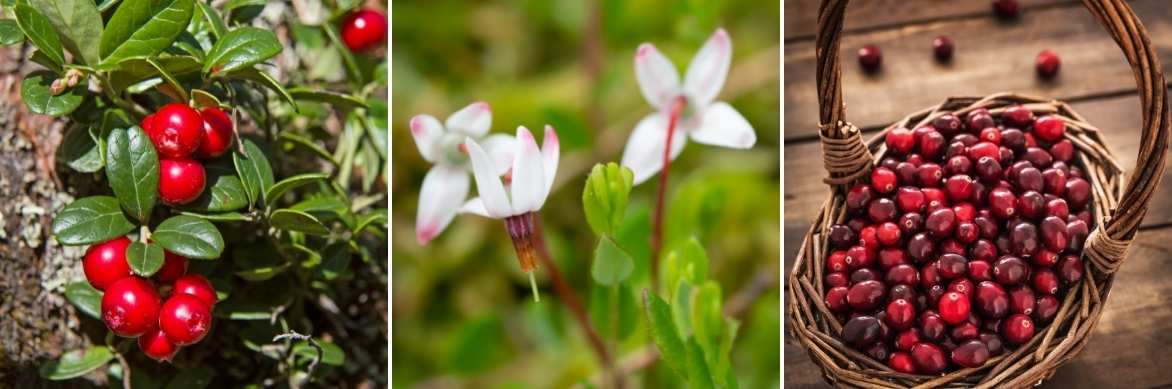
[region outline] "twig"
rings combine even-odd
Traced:
[[[131,380],[131,372],[130,365],[121,353],[117,351],[113,353],[115,357],[118,361],[121,366],[122,372],[122,385],[124,389],[132,389]]]
[[[312,377],[314,371],[317,365],[323,357],[324,352],[321,346],[310,336],[297,333],[296,331],[290,330],[289,332],[278,335],[274,337],[273,342],[288,340],[298,340],[307,341],[316,351],[316,355],[310,362],[307,368],[307,376]]]

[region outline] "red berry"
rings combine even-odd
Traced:
[[[938,36],[933,41],[933,51],[936,59],[942,62],[947,62],[951,60],[954,48],[953,43],[947,36]]]
[[[900,243],[901,232],[898,226],[892,222],[885,222],[878,226],[876,234],[879,243],[884,246],[894,246]],[[1065,224],[1062,225],[1065,229]]]
[[[155,113],[151,124],[147,133],[155,146],[160,158],[181,158],[190,155],[199,148],[204,136],[203,119],[198,112],[185,104],[172,103],[164,106]]]
[[[183,158],[177,159],[160,159],[159,195],[165,203],[172,205],[180,205],[192,202],[202,194],[206,181],[205,171],[203,165],[194,160]]]
[[[1047,115],[1037,119],[1034,124],[1033,134],[1040,139],[1047,142],[1056,142],[1062,139],[1066,130],[1066,126],[1064,121],[1058,117],[1053,115]]]
[[[362,9],[348,15],[342,22],[341,30],[342,40],[351,51],[364,51],[373,49],[386,40],[388,25],[386,16],[380,12],[372,9]]]
[[[850,267],[846,261],[846,251],[842,250],[832,251],[826,262],[826,267],[829,272],[846,272]]]
[[[832,246],[838,248],[845,248],[855,244],[859,240],[856,232],[847,226],[842,224],[834,224],[829,227],[827,235],[828,235],[828,239]]]
[[[1021,128],[1027,127],[1033,124],[1034,120],[1033,112],[1027,108],[1021,105],[1014,105],[1006,108],[1002,115],[1002,120],[1004,121],[1010,126]],[[1007,134],[1003,131],[1002,135],[1004,139]]]
[[[898,214],[898,211],[895,202],[887,198],[878,198],[869,205],[867,214],[874,223],[882,223],[895,220]]]
[[[878,307],[883,299],[885,292],[885,287],[881,282],[872,280],[857,283],[850,288],[847,295],[847,303],[856,310],[861,311],[866,311]]]
[[[850,319],[842,328],[841,338],[851,346],[858,350],[864,350],[877,342],[881,339],[881,324],[879,320],[873,316],[861,315]]]
[[[147,114],[140,122],[140,128],[144,130],[145,133],[150,134],[152,130],[153,126],[153,121],[156,114]]]
[[[948,364],[943,351],[940,347],[932,343],[922,342],[913,346],[910,352],[911,359],[917,371],[927,374],[935,374],[941,372],[946,368]]]
[[[989,281],[993,279],[992,267],[988,261],[984,260],[972,260],[967,263],[968,270],[967,274],[970,279],[978,282],[985,281]],[[987,241],[978,241],[981,242],[989,242]]]
[[[165,334],[161,329],[155,328],[138,337],[137,341],[141,351],[149,357],[159,362],[170,361],[181,348],[166,338]]]
[[[189,345],[199,342],[210,330],[212,317],[210,307],[199,298],[186,294],[173,294],[163,305],[158,315],[159,326],[166,335],[167,339],[180,346]]]
[[[955,325],[962,323],[968,320],[970,309],[970,302],[966,295],[956,292],[947,292],[941,298],[938,304],[939,314],[942,319],[948,324]]]
[[[1049,151],[1055,160],[1065,162],[1069,162],[1073,157],[1074,148],[1073,143],[1068,140],[1063,139],[1051,145]]]
[[[875,45],[868,44],[862,47],[858,50],[858,61],[861,67],[867,72],[875,72],[880,68],[882,60],[881,50]]]
[[[915,329],[910,329],[896,334],[895,342],[894,342],[896,349],[903,351],[909,351],[914,344],[921,342],[919,332]]]
[[[1014,314],[1007,318],[1002,324],[1002,328],[1001,333],[1003,338],[1010,343],[1015,344],[1023,344],[1029,341],[1034,336],[1034,324],[1028,315],[1020,314]]]
[[[1009,188],[997,187],[991,190],[988,196],[988,202],[989,208],[994,215],[1001,219],[1008,219],[1017,215],[1017,198]]]
[[[1039,323],[1050,323],[1056,315],[1060,307],[1060,302],[1054,295],[1045,295],[1038,298],[1036,304],[1036,308],[1032,316],[1035,321]]]
[[[1036,68],[1037,74],[1043,78],[1051,78],[1057,75],[1060,69],[1061,62],[1057,54],[1049,50],[1044,50],[1039,53],[1036,59]]]
[[[941,340],[944,334],[946,327],[945,323],[938,313],[931,311],[926,311],[920,316],[919,323],[919,329],[921,334],[927,339],[935,341]]]
[[[908,128],[899,127],[891,130],[885,137],[885,142],[888,148],[899,154],[905,155],[911,153],[915,146],[915,138],[911,130],[906,129]]]
[[[846,298],[848,288],[844,286],[836,286],[829,289],[826,294],[824,301],[828,309],[834,312],[843,312],[849,310],[850,306],[847,305]],[[842,273],[834,273],[838,275]]]
[[[938,160],[944,150],[945,144],[945,138],[940,132],[930,127],[925,127],[928,128],[919,137],[919,149],[921,154],[928,160]]]
[[[956,218],[955,211],[950,208],[942,208],[931,212],[925,222],[925,228],[932,233],[935,238],[942,239],[951,236],[953,230],[956,224]]]
[[[989,281],[982,281],[977,285],[974,297],[978,311],[986,317],[991,318],[1003,318],[1009,311],[1009,295],[1000,285]]]
[[[833,272],[826,275],[825,280],[827,285],[831,287],[837,287],[842,286],[844,287],[849,286],[850,282],[848,278],[845,273],[841,272]],[[845,292],[844,295],[845,298]]]
[[[101,304],[102,318],[107,327],[117,335],[125,337],[136,337],[142,335],[156,326],[161,303],[160,297],[154,286],[145,279],[135,276],[131,276],[115,282],[108,287],[102,297]]]
[[[846,196],[846,204],[848,209],[853,210],[861,210],[868,206],[872,199],[876,197],[874,192],[870,186],[862,183],[858,183],[851,187]]]
[[[864,246],[854,246],[846,251],[846,255],[844,261],[848,269],[852,270],[869,267],[873,262],[871,256],[871,250],[869,250]]]
[[[1035,270],[1033,277],[1033,288],[1040,293],[1048,295],[1054,295],[1058,293],[1059,289],[1059,283],[1058,276],[1050,269],[1043,268]]]
[[[1075,177],[1067,179],[1065,192],[1066,194],[1066,198],[1071,209],[1082,210],[1089,202],[1091,190],[1089,183],[1082,178]]]
[[[1060,260],[1057,266],[1057,274],[1062,281],[1068,285],[1078,282],[1082,279],[1084,271],[1083,261],[1076,255],[1067,255]]]
[[[993,11],[999,16],[1003,18],[1012,18],[1017,16],[1018,12],[1018,5],[1017,0],[992,0]]]
[[[904,352],[893,352],[890,356],[887,362],[889,367],[896,371],[907,374],[917,374],[917,371],[910,355]]]
[[[93,245],[88,248],[83,261],[83,268],[88,281],[96,290],[104,290],[117,281],[132,276],[131,270],[125,253],[131,242],[125,235],[105,242]]]
[[[989,351],[986,345],[979,340],[968,340],[951,351],[951,360],[958,365],[971,368],[979,367],[985,363],[989,357]]]
[[[160,283],[169,284],[175,281],[187,272],[188,264],[187,258],[165,250],[165,261],[162,267],[154,274],[153,278]]]
[[[872,170],[871,177],[871,185],[878,193],[883,194],[891,193],[896,189],[897,181],[896,174],[890,169],[882,167],[879,167]]]
[[[217,298],[215,290],[212,284],[204,277],[198,274],[187,274],[175,280],[172,294],[186,294],[194,296],[198,298],[210,307],[214,306],[217,302]]]
[[[914,286],[919,283],[919,271],[913,266],[906,264],[900,264],[892,267],[886,272],[885,282],[892,285],[905,285]]]
[[[885,319],[887,324],[893,328],[899,330],[903,330],[909,328],[914,324],[916,317],[915,307],[909,301],[901,299],[897,299],[889,303],[885,311],[886,313]]]
[[[209,107],[199,111],[203,122],[204,137],[195,153],[196,158],[208,159],[217,157],[223,154],[228,150],[232,143],[234,134],[231,118],[222,110],[216,107]]]
[[[901,212],[919,212],[924,210],[926,206],[926,201],[922,191],[918,188],[914,187],[905,186],[899,188],[895,196],[895,200]]]
[[[1028,278],[1029,272],[1029,267],[1027,263],[1019,258],[1011,256],[1004,256],[995,263],[993,272],[996,281],[1001,284],[1007,286],[1014,286],[1022,284]]]

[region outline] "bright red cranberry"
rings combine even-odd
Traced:
[[[1009,311],[1009,294],[999,285],[990,281],[982,281],[977,286],[974,294],[973,299],[979,312],[986,317],[993,318],[1003,318]]]
[[[880,320],[873,316],[861,315],[851,319],[843,326],[840,338],[852,347],[858,350],[864,350],[877,342],[881,340],[881,327]]]
[[[911,130],[906,129],[908,128],[899,127],[889,131],[885,138],[885,142],[888,148],[899,154],[904,155],[911,153],[915,146],[915,138]]]
[[[1049,150],[1055,160],[1065,162],[1069,162],[1073,157],[1074,150],[1073,143],[1065,139],[1054,143]]]
[[[138,337],[137,342],[142,352],[149,357],[159,362],[170,361],[179,350],[181,346],[178,346],[166,338],[165,334],[161,329],[155,328]]]
[[[130,276],[117,281],[107,287],[101,301],[101,309],[103,321],[109,329],[117,335],[124,337],[138,337],[156,326],[161,304],[160,297],[154,286],[144,279],[136,276]]]
[[[943,208],[931,212],[925,222],[925,228],[936,237],[941,239],[950,236],[956,224],[956,216],[954,211],[949,208]]]
[[[234,134],[232,120],[224,111],[216,107],[209,107],[201,110],[200,113],[203,123],[204,136],[195,153],[196,157],[204,159],[214,158],[224,154],[228,150],[232,143]]]
[[[985,141],[981,141],[968,148],[967,157],[972,161],[979,161],[981,158],[986,157],[992,158],[995,160],[999,160],[1000,156],[1000,149],[996,144]]]
[[[920,272],[913,266],[905,264],[901,264],[892,267],[887,272],[885,278],[885,282],[892,285],[897,285],[899,284],[913,286],[919,284],[919,276]]]
[[[938,164],[928,162],[918,167],[917,174],[917,182],[924,187],[937,187],[942,183],[944,171]]]
[[[968,277],[975,281],[989,281],[993,279],[992,267],[988,261],[982,260],[973,260],[968,262]]]
[[[1034,120],[1034,115],[1032,111],[1024,106],[1020,105],[1014,105],[1006,108],[1002,115],[1002,119],[1007,125],[1020,128],[1024,128],[1033,124]],[[1003,131],[1003,140],[1006,135]]]
[[[1010,189],[1002,187],[998,187],[991,190],[988,197],[988,204],[990,209],[995,216],[1002,219],[1007,219],[1017,215],[1017,198]]]
[[[186,274],[188,266],[188,260],[184,257],[165,250],[165,260],[163,266],[153,275],[153,279],[160,283],[169,284]]]
[[[1018,257],[1006,256],[998,260],[994,265],[994,277],[997,282],[1003,285],[1010,286],[1014,286],[1022,284],[1029,277],[1029,267],[1027,263]]]
[[[1066,220],[1070,214],[1069,208],[1067,203],[1064,199],[1058,198],[1057,199],[1049,200],[1046,205],[1046,215],[1056,217],[1062,220]]]
[[[911,356],[907,353],[903,352],[893,352],[889,357],[887,363],[889,367],[898,372],[908,374],[918,374]]]
[[[948,363],[943,351],[940,347],[932,343],[922,342],[913,346],[910,352],[911,359],[917,371],[927,374],[935,374],[943,371],[947,367]]]
[[[973,181],[971,177],[966,174],[957,174],[946,179],[944,183],[945,190],[951,200],[955,202],[964,201],[972,198],[973,190]]]
[[[1000,145],[1001,139],[1001,130],[998,128],[993,126],[989,126],[980,130],[978,137],[981,141],[990,143],[994,145]]]
[[[936,161],[942,155],[946,146],[946,141],[944,136],[939,131],[932,129],[920,135],[919,140],[919,148],[920,152],[926,159]]]
[[[883,223],[895,220],[898,215],[897,207],[895,202],[887,198],[879,198],[870,203],[867,214],[874,223]]]
[[[882,167],[879,167],[872,170],[871,175],[871,185],[878,193],[885,194],[893,192],[896,188],[897,182],[897,175],[890,169]]]
[[[1039,53],[1036,59],[1036,71],[1039,76],[1047,79],[1052,78],[1058,74],[1061,66],[1061,62],[1057,54],[1050,50],[1044,50]]]
[[[988,348],[981,340],[969,340],[959,345],[951,351],[951,360],[958,365],[970,368],[980,367],[988,360],[990,355]]]
[[[1030,256],[1037,252],[1039,246],[1037,229],[1033,224],[1026,222],[1022,222],[1013,227],[1010,232],[1010,241],[1013,253],[1022,256]]]
[[[885,248],[878,251],[878,258],[879,264],[881,268],[890,271],[890,269],[896,266],[909,263],[907,256],[903,249],[896,247],[892,247],[890,248]]]
[[[210,281],[203,276],[198,274],[188,274],[177,279],[174,284],[172,294],[188,294],[196,297],[210,307],[213,307],[217,301],[217,296],[214,288]]]
[[[163,330],[166,335],[167,339],[178,345],[182,346],[197,343],[210,331],[212,318],[210,306],[197,297],[189,294],[173,294],[163,305],[159,313],[159,328]]]
[[[1059,289],[1059,281],[1057,275],[1052,270],[1044,268],[1034,270],[1033,279],[1033,288],[1040,293],[1048,295],[1054,295],[1058,293]]]
[[[870,252],[863,246],[853,246],[846,251],[844,261],[848,269],[852,270],[866,267],[870,265],[873,261],[870,260]]]
[[[1041,249],[1033,256],[1030,259],[1033,264],[1040,267],[1048,268],[1052,267],[1058,263],[1059,257],[1056,252],[1045,249]]]
[[[1064,283],[1068,285],[1076,283],[1082,279],[1084,271],[1083,261],[1076,255],[1067,255],[1060,260],[1057,266],[1057,273],[1059,277]]]
[[[857,233],[846,225],[838,224],[834,224],[829,227],[828,232],[828,239],[832,246],[838,248],[847,248],[853,245],[858,241],[858,237]]]
[[[182,158],[190,155],[199,148],[204,136],[203,119],[198,112],[185,104],[173,103],[164,106],[155,113],[148,134],[161,158]]]
[[[856,310],[861,311],[866,311],[878,307],[884,298],[885,290],[883,283],[872,280],[860,282],[854,285],[848,290],[847,303]]]
[[[892,222],[886,222],[879,225],[877,229],[876,235],[879,242],[882,246],[897,246],[900,242],[901,232],[898,226]],[[1065,228],[1065,223],[1063,223],[1063,228]]]
[[[1054,295],[1045,295],[1038,298],[1032,318],[1039,323],[1048,323],[1054,319],[1060,307],[1060,301]]]
[[[1025,133],[1024,138],[1026,145],[1027,148],[1039,147],[1036,138],[1030,133]]]
[[[132,242],[125,235],[108,241],[90,246],[87,250],[83,262],[83,267],[87,280],[95,289],[104,290],[117,281],[131,276],[131,270],[126,255],[127,249]]]
[[[849,281],[853,284],[865,281],[869,281],[874,280],[876,281],[881,280],[880,277],[876,271],[869,268],[861,268],[863,269],[858,269],[851,272]]]
[[[970,303],[968,297],[963,294],[955,292],[946,292],[941,298],[938,303],[939,315],[948,324],[956,325],[964,322],[968,320],[970,309]]]
[[[948,37],[943,35],[935,38],[932,43],[934,56],[939,62],[949,62],[952,57],[954,48],[952,40]]]
[[[850,307],[846,301],[846,296],[848,292],[848,288],[844,286],[836,286],[829,289],[824,297],[824,301],[828,309],[834,312],[846,312]]]
[[[1035,121],[1033,133],[1037,138],[1047,142],[1056,142],[1062,139],[1065,134],[1066,128],[1065,122],[1057,116],[1051,115],[1047,115],[1039,118]]]
[[[874,45],[869,44],[862,47],[858,50],[858,61],[861,67],[867,72],[872,73],[878,71],[881,65],[882,59],[882,54],[880,48]]]
[[[908,300],[899,299],[890,302],[887,306],[885,320],[888,325],[897,330],[902,330],[910,328],[914,324],[916,317],[915,307]]]
[[[1018,313],[1010,316],[1003,321],[1001,333],[1003,338],[1008,342],[1014,344],[1023,344],[1027,342],[1033,337],[1035,328],[1033,323],[1029,316]]]
[[[158,192],[164,202],[171,205],[180,205],[189,203],[199,197],[203,192],[205,186],[206,178],[204,167],[199,162],[184,158],[176,159],[160,159],[160,172]]]
[[[1009,290],[1010,304],[1010,312],[1015,313],[1019,313],[1028,315],[1033,313],[1036,298],[1033,290],[1027,286],[1020,286]]]
[[[850,267],[846,261],[846,251],[842,250],[832,251],[826,262],[827,271],[831,272],[846,272]]]
[[[844,287],[849,286],[850,282],[846,274],[842,272],[833,272],[826,275],[825,278],[826,284],[830,287],[835,287],[842,286]],[[845,298],[845,292],[844,295]]]
[[[863,246],[867,250],[868,254],[877,251],[880,247],[877,236],[877,228],[874,226],[866,226],[859,231],[859,245]]]
[[[895,200],[898,207],[901,212],[922,212],[926,207],[926,201],[922,191],[918,188],[914,187],[905,186],[899,188],[895,196]]]
[[[922,232],[914,235],[909,239],[907,246],[908,255],[910,256],[918,262],[922,262],[931,259],[935,254],[935,241],[926,233]]]
[[[977,209],[970,202],[959,202],[952,207],[955,215],[958,222],[973,222],[977,214]]]
[[[1087,204],[1090,198],[1090,186],[1088,182],[1081,178],[1069,178],[1066,183],[1066,198],[1069,204],[1072,209],[1082,210]]]
[[[364,8],[350,14],[342,21],[341,32],[343,42],[352,51],[367,51],[379,47],[386,40],[388,25],[386,16],[381,12],[368,8]]]
[[[951,204],[947,196],[943,190],[936,188],[921,188],[927,202],[927,210],[930,212],[939,209],[947,207]]]
[[[896,335],[894,344],[896,349],[902,351],[909,351],[913,345],[921,341],[918,331],[915,328],[900,332]]]
[[[152,113],[145,116],[140,122],[140,128],[144,130],[145,133],[150,134],[152,131],[155,114]]]
[[[862,183],[857,183],[849,190],[846,196],[846,204],[848,209],[853,210],[860,210],[865,208],[876,195],[870,186]]]

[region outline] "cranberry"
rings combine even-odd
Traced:
[[[1034,254],[1037,250],[1039,246],[1037,229],[1033,224],[1026,222],[1022,222],[1013,227],[1010,233],[1010,240],[1012,247],[1014,253],[1021,256],[1029,256]]]
[[[83,262],[83,269],[89,283],[97,290],[104,290],[115,282],[128,277],[132,275],[126,255],[127,249],[132,242],[125,235],[108,241],[90,246],[87,250]]]
[[[155,328],[138,337],[137,342],[141,351],[149,357],[159,362],[170,361],[179,350],[181,346],[178,346],[166,338],[165,334],[161,329]]]
[[[864,350],[881,339],[881,328],[880,321],[873,316],[861,315],[848,320],[842,329],[841,338],[849,345],[858,350]]]
[[[875,72],[880,68],[882,60],[882,55],[880,49],[874,45],[869,44],[862,47],[858,50],[858,61],[861,67],[867,72],[871,73]]]
[[[153,279],[161,283],[168,284],[172,283],[187,272],[188,264],[187,258],[165,250],[165,260],[163,266],[153,275]]]
[[[911,153],[915,146],[915,138],[911,130],[906,128],[900,127],[890,130],[885,137],[885,143],[889,149],[899,154],[904,155]]]
[[[944,183],[946,192],[951,200],[955,202],[964,201],[972,198],[974,182],[970,176],[963,174],[957,174],[946,179]]]
[[[879,167],[872,170],[871,175],[871,185],[878,193],[885,194],[893,192],[896,188],[897,180],[896,174],[890,169],[882,167]]]
[[[945,357],[943,350],[937,345],[930,343],[923,342],[914,345],[910,351],[910,355],[913,363],[917,371],[927,374],[935,374],[941,372],[946,368],[948,363]]]
[[[1034,116],[1032,111],[1024,106],[1020,105],[1014,105],[1006,108],[1002,114],[1002,119],[1007,125],[1015,127],[1024,128],[1034,123]],[[1003,133],[1003,139],[1005,134]]]
[[[994,119],[990,113],[986,108],[978,108],[969,112],[966,118],[966,124],[969,129],[973,131],[995,126],[996,124]]]
[[[848,209],[853,210],[860,210],[867,206],[875,196],[874,191],[867,184],[858,183],[851,187],[846,196],[846,204]]]
[[[966,253],[966,249],[965,245],[954,239],[946,239],[940,243],[940,250],[941,254],[950,254],[963,255]]]
[[[833,272],[826,275],[825,280],[827,285],[831,287],[848,286],[851,284],[848,278],[845,273],[841,272]],[[845,292],[843,296],[845,297]]]
[[[884,246],[894,246],[900,244],[901,232],[898,226],[892,222],[885,222],[878,226],[876,234],[879,243]],[[1064,229],[1066,223],[1062,223]]]
[[[876,281],[880,280],[880,276],[873,270],[868,268],[861,268],[863,269],[858,269],[852,272],[850,276],[850,282],[853,284],[865,281]]]
[[[846,296],[848,292],[848,288],[844,286],[836,286],[829,289],[824,297],[824,301],[828,309],[834,312],[843,312],[849,310],[849,306],[846,301]]]
[[[870,223],[864,217],[858,216],[848,220],[846,225],[856,232],[859,233]]]
[[[914,235],[910,238],[907,245],[908,255],[910,256],[918,262],[923,262],[928,260],[935,255],[935,241],[926,233],[922,232]]]
[[[885,157],[879,162],[878,166],[894,171],[899,163],[900,161],[892,157]]]
[[[884,297],[885,291],[884,285],[880,281],[871,280],[857,283],[850,288],[848,292],[847,299],[848,304],[856,310],[861,311],[869,310],[878,307],[881,303]]]
[[[889,269],[886,274],[885,282],[889,284],[895,285],[899,284],[913,286],[919,283],[919,271],[913,266],[905,264],[900,264]]]
[[[190,155],[199,148],[204,136],[203,119],[198,112],[185,104],[173,103],[164,106],[155,113],[147,133],[161,158],[182,158]]]
[[[150,134],[153,130],[153,121],[155,116],[156,115],[152,113],[145,116],[140,122],[140,128],[144,130],[145,133]]]
[[[901,216],[898,222],[898,225],[903,235],[907,235],[909,236],[919,232],[923,229],[924,218],[922,214],[918,213],[906,213]]]
[[[195,200],[203,193],[206,179],[204,168],[200,163],[190,159],[181,158],[177,159],[160,159],[160,172],[158,192],[164,202],[171,205],[180,205],[189,203]]]
[[[885,320],[888,325],[897,330],[903,330],[911,327],[916,318],[915,308],[908,300],[898,299],[890,302],[887,307]]]
[[[1003,321],[1001,333],[1003,338],[1010,343],[1015,344],[1023,344],[1029,341],[1034,336],[1034,325],[1031,319],[1027,315],[1018,313],[1010,316]]]
[[[1042,192],[1044,189],[1044,185],[1042,173],[1039,169],[1032,167],[1026,167],[1017,172],[1016,177],[1017,177],[1016,184],[1022,191],[1031,191]]]
[[[1045,199],[1043,195],[1035,191],[1026,191],[1018,200],[1018,209],[1020,216],[1029,219],[1035,219],[1041,217],[1045,212]]]
[[[951,253],[947,253],[940,256],[937,262],[937,268],[940,275],[945,278],[952,279],[965,276],[967,269],[967,261],[963,256]]]
[[[117,281],[109,285],[102,297],[101,304],[102,318],[107,327],[117,335],[125,337],[136,337],[145,333],[156,325],[161,303],[160,298],[154,286],[144,279],[136,276],[130,276]]]
[[[967,322],[953,327],[950,332],[950,339],[955,342],[961,342],[972,339],[976,339],[979,335],[979,329],[977,325],[971,322]]]
[[[999,218],[1006,219],[1016,216],[1017,212],[1016,208],[1017,198],[1010,189],[1002,187],[998,187],[991,190],[988,197],[988,205],[993,214]]]
[[[1009,310],[1009,295],[1001,286],[993,282],[987,281],[982,281],[977,286],[973,297],[978,311],[986,317],[993,318],[1000,318],[1005,316]]]
[[[1067,255],[1060,260],[1057,266],[1057,274],[1062,281],[1068,285],[1075,283],[1081,280],[1083,276],[1084,268],[1083,262],[1077,255]]]
[[[968,319],[970,308],[969,298],[965,295],[957,292],[947,292],[941,298],[938,303],[939,315],[946,323],[954,325],[964,322]]]
[[[844,272],[849,269],[849,265],[846,262],[846,251],[839,250],[837,251],[833,251],[828,258],[826,264],[827,270],[830,272]]]
[[[1072,209],[1082,210],[1088,204],[1091,189],[1089,184],[1085,179],[1079,178],[1069,178],[1066,183],[1066,198],[1069,204]]]
[[[973,291],[974,287],[972,281],[966,278],[959,278],[954,280],[948,285],[947,291],[960,293],[965,295],[970,296]]]
[[[918,374],[911,356],[904,352],[894,352],[889,357],[887,362],[889,367],[898,372],[908,374]]]
[[[941,208],[930,213],[925,222],[926,229],[938,238],[943,238],[951,235],[956,223],[956,219],[955,212],[949,208]]]
[[[926,187],[936,187],[941,184],[943,177],[943,170],[938,164],[928,162],[918,167],[917,174],[917,178],[920,185]]]
[[[996,239],[1000,229],[995,221],[990,216],[976,216],[973,221],[979,228],[981,237],[985,239]]]
[[[848,226],[840,224],[834,224],[829,227],[828,232],[829,241],[833,247],[840,248],[847,248],[854,244],[858,241],[858,237],[854,230],[850,229]]]
[[[341,32],[343,42],[352,51],[365,51],[377,48],[386,40],[388,27],[387,18],[383,13],[369,8],[364,8],[350,14],[342,21]]]
[[[889,351],[886,345],[883,344],[883,342],[877,342],[870,347],[865,350],[865,353],[872,358],[879,361],[884,361],[888,359],[889,355]]]
[[[196,150],[195,155],[200,158],[207,159],[214,158],[224,154],[232,144],[234,133],[232,120],[224,111],[216,107],[209,107],[201,110],[200,113],[203,123],[203,128],[204,134],[203,139]]]
[[[177,279],[174,284],[172,294],[188,294],[196,297],[210,307],[212,307],[217,303],[217,298],[215,290],[212,284],[204,276],[197,274],[188,274]]]
[[[1039,169],[1040,170],[1051,166],[1053,162],[1052,156],[1046,151],[1038,147],[1027,147],[1026,152],[1022,155],[1022,159],[1031,163],[1031,165]]]
[[[163,305],[159,312],[158,327],[165,332],[167,339],[180,346],[189,345],[199,342],[210,330],[212,317],[211,308],[198,297],[187,294],[173,294]]]
[[[962,124],[959,118],[950,113],[946,113],[932,120],[932,126],[944,135],[953,135],[959,132],[962,128]]]
[[[941,279],[938,273],[938,267],[937,262],[931,262],[927,265],[920,268],[921,276],[920,275],[921,286],[925,288],[929,288],[933,286],[937,286],[941,283]]]
[[[847,250],[844,260],[847,268],[852,270],[867,267],[873,262],[870,258],[870,252],[863,246],[854,246]]]
[[[877,228],[874,226],[866,226],[860,230],[858,243],[866,249],[868,250],[868,253],[872,252],[880,247],[877,237]]]
[[[903,299],[909,301],[915,301],[918,296],[917,296],[913,285],[900,285],[895,285],[890,288],[888,292],[889,299]]]
[[[977,160],[975,170],[978,176],[985,182],[995,182],[1001,178],[1002,170],[1000,163],[995,158],[984,156]]]
[[[935,38],[932,43],[934,56],[938,61],[947,62],[951,60],[953,53],[953,49],[954,49],[952,40],[946,36],[941,35]]]
[[[926,201],[922,191],[918,188],[905,186],[899,188],[895,196],[895,200],[898,207],[901,212],[919,212],[924,210],[926,206]]]
[[[968,244],[976,241],[979,237],[979,229],[975,223],[969,222],[961,222],[957,224],[955,234],[956,238],[959,242]]]
[[[944,159],[947,160],[957,156],[962,156],[968,154],[968,145],[967,147],[964,142],[955,139],[949,143],[945,151]],[[958,134],[957,137],[961,137]]]
[[[1050,269],[1043,268],[1041,269],[1035,269],[1033,276],[1033,288],[1038,292],[1049,295],[1054,295],[1058,293],[1059,289],[1059,281],[1057,275]]]
[[[928,340],[937,341],[941,340],[946,329],[946,324],[939,314],[932,311],[926,311],[919,317],[919,329],[921,334]]]
[[[1079,220],[1075,220],[1067,222],[1067,228],[1069,236],[1067,250],[1074,252],[1075,251],[1081,251],[1086,239],[1089,235],[1089,229],[1086,222]]]
[[[1049,151],[1055,160],[1063,162],[1068,162],[1073,159],[1074,147],[1071,141],[1063,139],[1051,145]]]
[[[898,215],[897,207],[895,202],[886,198],[880,198],[870,203],[867,213],[871,220],[877,223],[883,223],[895,220]]]
[[[898,265],[909,263],[905,252],[900,248],[896,247],[884,248],[879,251],[878,256],[879,263],[881,268],[890,271],[891,268]]]
[[[999,17],[1006,18],[1012,18],[1017,16],[1019,7],[1018,6],[1017,0],[992,0],[992,6],[994,11]]]
[[[1002,285],[1011,286],[1020,285],[1028,278],[1029,268],[1028,264],[1020,258],[1011,256],[1005,256],[998,260],[994,265],[993,271],[995,280]]]
[[[916,181],[918,172],[918,166],[906,161],[897,163],[894,170],[900,183],[912,183]]]
[[[1010,305],[1010,312],[1028,315],[1033,312],[1036,298],[1033,290],[1027,286],[1020,286],[1014,288],[1009,291]]]
[[[921,166],[924,162],[923,157],[918,154],[910,154],[904,159],[908,162],[917,167]],[[913,134],[914,137],[914,131]]]
[[[969,340],[959,345],[951,351],[951,360],[958,365],[970,368],[980,367],[987,361],[990,355],[988,348],[981,340]]]
[[[1062,219],[1055,216],[1047,216],[1040,224],[1040,230],[1043,242],[1046,248],[1053,251],[1058,252],[1062,251],[1067,247],[1069,235],[1066,222]]]
[[[1056,217],[1062,220],[1066,220],[1070,214],[1068,205],[1065,199],[1058,198],[1057,199],[1049,200],[1046,204],[1046,215]]]
[[[994,145],[1000,145],[1001,139],[1001,130],[998,128],[991,125],[980,130],[978,137],[982,141],[990,143]]]
[[[1037,323],[1048,323],[1054,319],[1060,307],[1060,302],[1054,295],[1045,295],[1038,298],[1034,312],[1032,316]]]
[[[1061,62],[1057,54],[1050,50],[1043,50],[1038,55],[1036,59],[1036,70],[1038,75],[1043,78],[1053,78],[1060,71]]]
[[[1035,255],[1031,257],[1031,261],[1034,265],[1047,268],[1052,267],[1058,263],[1059,258],[1056,252],[1045,249],[1040,249]]]
[[[936,188],[922,188],[921,190],[923,193],[928,204],[927,210],[932,211],[949,206],[949,202],[947,196],[944,191]]]
[[[968,277],[975,281],[989,281],[993,279],[993,274],[992,267],[988,261],[982,260],[974,260],[968,262]]]
[[[918,331],[914,329],[910,329],[897,334],[894,343],[896,350],[906,351],[910,350],[913,345],[921,341]]]
[[[1008,148],[1012,150],[1018,150],[1020,151],[1025,149],[1025,134],[1020,130],[1016,128],[1005,128],[1001,133],[1002,141],[1000,145]],[[1027,115],[1033,115],[1027,110],[1023,113],[1014,113],[1021,119]]]
[[[920,135],[919,140],[919,149],[921,154],[928,160],[938,160],[944,150],[945,144],[945,137],[939,132],[934,129],[932,129]]]

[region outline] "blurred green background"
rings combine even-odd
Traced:
[[[720,282],[726,302],[739,294],[752,302],[737,317],[742,323],[733,351],[734,370],[744,389],[779,386],[780,347],[779,278],[779,2],[736,0],[598,0],[393,1],[392,8],[392,280],[392,368],[395,387],[442,386],[499,388],[566,387],[596,376],[601,370],[577,324],[558,300],[540,266],[536,273],[544,299],[534,304],[502,221],[461,214],[437,239],[424,248],[415,241],[414,224],[419,187],[430,165],[420,157],[407,126],[412,115],[427,113],[441,119],[475,100],[489,101],[493,109],[493,131],[513,134],[519,124],[538,131],[546,122],[556,127],[562,142],[562,158],[553,192],[541,212],[552,249],[563,273],[592,312],[604,309],[590,279],[590,262],[596,239],[582,215],[581,194],[586,174],[595,163],[619,160],[626,139],[638,120],[653,111],[640,94],[633,67],[634,50],[642,42],[652,42],[684,72],[692,56],[717,27],[728,29],[734,48],[732,67],[719,99],[731,102],[753,125],[759,138],[755,147],[745,152],[690,143],[672,167],[665,252],[689,237],[699,238],[711,258],[710,277]],[[658,178],[636,187],[619,240],[635,257],[634,286],[648,287],[648,231]],[[618,326],[623,335],[601,323],[600,330],[619,356],[635,355],[650,342],[644,325]],[[628,387],[675,387],[680,383],[659,362],[629,375]],[[630,306],[632,320],[645,321],[639,306]],[[624,288],[633,303],[637,289]]]

